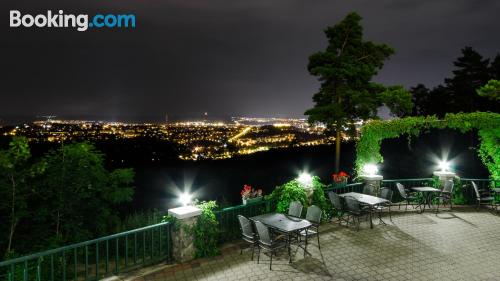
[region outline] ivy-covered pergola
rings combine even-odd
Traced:
[[[467,113],[447,114],[443,119],[439,119],[435,116],[417,117],[409,117],[384,121],[380,120],[372,120],[361,128],[361,136],[356,146],[356,172],[360,174],[364,165],[369,163],[374,164],[383,162],[383,158],[380,152],[381,144],[384,139],[395,138],[404,135],[415,137],[430,129],[441,129],[448,128],[458,130],[463,133],[477,129],[480,141],[480,145],[477,151],[482,161],[489,171],[491,178],[495,180],[500,180],[500,114],[489,112],[475,112],[473,113]]]

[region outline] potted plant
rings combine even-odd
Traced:
[[[348,180],[349,176],[350,175],[343,171],[340,171],[337,175],[337,173],[332,174],[332,176],[333,182],[337,185],[346,185]]]
[[[240,193],[242,197],[243,205],[245,205],[249,203],[257,202],[262,200],[262,190],[260,189],[255,189],[253,188],[249,185],[244,185],[244,186]]]

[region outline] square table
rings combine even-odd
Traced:
[[[386,199],[370,195],[354,192],[349,192],[347,193],[339,194],[339,197],[345,198],[346,197],[351,197],[361,203],[369,206],[370,208],[370,228],[373,228],[372,215],[372,211],[375,206],[382,204],[390,203],[390,201]]]
[[[421,213],[425,212],[425,206],[428,205],[430,209],[431,207],[431,201],[432,203],[431,197],[432,193],[437,192],[441,192],[441,190],[436,188],[430,187],[412,187],[411,189],[422,194],[424,200],[423,202],[419,204],[420,210],[421,208]],[[423,204],[423,210],[422,207],[421,207]]]
[[[300,231],[305,230],[307,234],[307,231],[313,224],[307,220],[279,213],[269,213],[248,218],[253,221],[259,221],[265,225],[269,227],[285,234],[288,236],[287,238],[288,248],[290,245],[291,235]],[[307,252],[307,235],[305,237],[304,256]],[[291,263],[291,255],[289,260]],[[298,246],[302,248],[300,244]]]

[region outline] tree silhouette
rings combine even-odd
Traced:
[[[314,108],[307,110],[304,114],[309,116],[309,123],[319,122],[326,125],[329,132],[334,133],[336,141],[335,172],[339,172],[341,134],[344,132],[352,134],[355,130],[355,122],[377,117],[377,108],[386,103],[393,113],[404,114],[411,109],[411,95],[400,86],[392,87],[387,89],[383,86],[372,82],[372,78],[383,65],[384,61],[395,52],[392,48],[385,44],[376,44],[370,41],[363,40],[363,29],[360,23],[361,17],[355,12],[348,14],[341,22],[325,30],[325,34],[328,39],[327,49],[313,54],[309,58],[308,69],[311,75],[316,76],[321,83],[320,90],[312,97],[315,104]]]

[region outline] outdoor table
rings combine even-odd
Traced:
[[[423,202],[420,203],[419,206],[421,210],[421,213],[425,212],[425,206],[428,205],[430,209],[432,201],[431,198],[432,193],[436,192],[440,192],[441,190],[436,188],[430,187],[412,187],[411,189],[422,194],[423,198]],[[422,210],[422,206],[423,204],[423,208]]]
[[[369,214],[370,218],[370,228],[373,228],[372,215],[372,211],[374,207],[381,204],[390,203],[390,201],[389,200],[374,196],[355,192],[348,192],[350,193],[339,194],[339,196],[343,198],[347,197],[351,197],[358,201],[358,202],[369,206],[370,210]]]
[[[283,214],[279,213],[270,213],[261,215],[248,218],[253,221],[259,221],[265,225],[269,227],[287,235],[287,239],[288,247],[290,247],[290,242],[292,234],[297,233],[300,231],[305,230],[307,234],[307,230],[312,226],[312,223],[307,220]],[[305,246],[302,248],[299,242],[298,246],[304,250],[304,257],[307,252],[307,236],[306,234],[305,239]],[[291,262],[291,255],[288,261]]]

